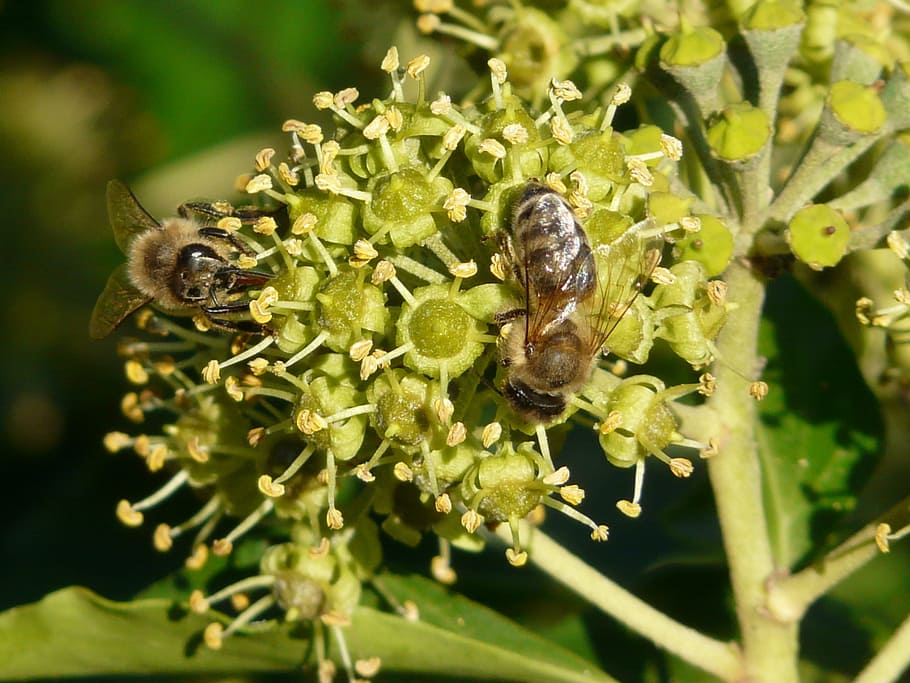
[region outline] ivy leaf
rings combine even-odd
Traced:
[[[779,279],[771,285],[759,339],[760,352],[769,359],[762,378],[770,385],[770,393],[758,406],[760,420],[758,436],[763,468],[765,504],[774,554],[779,565],[789,568],[804,558],[809,549],[826,545],[825,541],[845,512],[853,510],[862,479],[869,474],[882,437],[882,426],[877,401],[864,382],[853,357],[830,315],[791,279]]]
[[[0,659],[5,680],[125,674],[245,673],[289,671],[300,667],[312,643],[291,627],[270,625],[253,634],[230,637],[219,652],[210,651],[202,642],[201,633],[214,616],[189,613],[171,601],[156,599],[120,603],[108,601],[82,588],[69,588],[50,594],[37,603],[8,610],[0,615]],[[419,577],[383,577],[383,585],[390,594],[415,602],[421,615],[416,622],[370,608],[359,608],[344,633],[352,658],[380,656],[384,671],[412,672],[430,676],[459,676],[472,679],[537,681],[541,682],[612,681],[593,665],[483,607]]]

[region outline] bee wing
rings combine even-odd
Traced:
[[[160,229],[161,225],[142,207],[133,193],[121,180],[110,180],[107,186],[107,205],[109,218],[117,245],[124,254],[128,254],[130,244],[135,236],[150,229]]]
[[[598,246],[595,251],[598,268],[598,295],[589,301],[590,307],[587,312],[592,321],[589,347],[592,354],[597,355],[644,289],[655,269],[660,264],[662,243],[660,239],[647,239],[642,237],[639,230],[633,227],[612,243]]]
[[[129,315],[143,305],[149,302],[150,298],[138,291],[129,280],[126,264],[121,264],[111,274],[102,293],[97,300],[90,319],[89,328],[89,333],[92,338],[99,339],[106,337]]]

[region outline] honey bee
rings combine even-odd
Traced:
[[[507,368],[502,392],[509,405],[520,418],[531,424],[549,423],[563,413],[571,396],[583,388],[606,341],[632,305],[660,261],[660,250],[649,247],[636,230],[630,230],[615,242],[599,248],[596,256],[585,232],[568,203],[558,193],[537,182],[530,182],[517,203],[510,234],[502,234],[502,251],[523,291],[523,308],[498,315],[500,323],[512,321],[500,348],[501,363]]]
[[[226,230],[201,225],[189,217],[191,212],[215,218],[237,214],[227,205],[199,203],[182,204],[178,211],[179,217],[157,221],[148,214],[125,184],[113,179],[107,186],[107,206],[116,244],[127,257],[127,262],[117,267],[111,275],[93,310],[89,327],[91,337],[99,339],[108,335],[128,316],[142,306],[150,302],[170,313],[181,314],[201,312],[217,327],[242,330],[242,324],[219,317],[248,310],[248,303],[228,300],[232,295],[266,283],[273,276],[264,272],[239,268],[232,261],[233,252],[247,253],[242,244]]]

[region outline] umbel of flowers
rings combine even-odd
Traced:
[[[143,501],[121,501],[117,513],[125,524],[139,526],[147,512],[181,489],[193,488],[203,502],[191,519],[154,529],[154,545],[163,552],[188,533],[189,567],[201,567],[210,553],[224,555],[268,518],[270,533],[286,528],[287,540],[264,554],[258,575],[207,597],[195,593],[190,604],[199,612],[227,597],[260,589],[266,596],[248,605],[226,629],[214,622],[204,638],[211,647],[267,610],[280,609],[287,619],[311,622],[319,642],[345,624],[379,559],[381,534],[413,546],[427,532],[440,539],[433,576],[451,583],[450,546],[477,550],[493,526],[506,523],[512,534],[507,560],[518,567],[528,560],[523,535],[549,507],[586,525],[594,541],[607,540],[607,528],[580,511],[585,492],[551,449],[546,431],[574,422],[595,427],[606,463],[636,470],[634,494],[617,505],[628,516],[640,515],[644,464],[653,457],[678,477],[690,476],[693,461],[667,450],[688,448],[707,458],[716,446],[682,436],[672,403],[685,395],[711,395],[715,382],[707,372],[682,385],[669,386],[657,376],[628,374],[628,362],[641,364],[659,342],[696,370],[711,362],[728,307],[724,283],[710,280],[728,261],[733,243],[721,217],[691,211],[694,199],[678,185],[679,141],[653,126],[615,131],[613,117],[631,93],[621,84],[601,103],[586,100],[571,80],[552,80],[542,92],[540,108],[514,93],[503,61],[489,59],[490,97],[479,104],[458,106],[447,94],[426,92],[427,57],[418,56],[402,66],[393,47],[382,62],[391,90],[383,99],[363,100],[355,89],[316,93],[313,104],[334,114],[335,131],[296,120],[287,120],[288,154],[262,149],[239,187],[260,202],[261,216],[246,222],[229,212],[216,223],[238,243],[237,266],[271,273],[268,285],[237,295],[249,304],[242,333],[199,313],[192,322],[145,309],[133,317],[145,336],[121,343],[129,380],[138,387],[123,399],[123,413],[139,426],[154,411],[171,416],[159,434],[108,434],[108,450],[134,449],[153,472],[168,472],[168,481]],[[530,181],[542,182],[564,197],[581,222],[597,258],[602,316],[615,316],[607,344],[613,362],[601,361],[561,415],[544,424],[525,423],[502,397],[501,314],[525,307],[524,294],[497,236],[511,229],[515,204]],[[630,236],[663,249],[664,263],[641,273],[641,262],[614,245]],[[651,277],[644,294],[609,300],[643,275]],[[371,668],[346,661],[349,677]]]

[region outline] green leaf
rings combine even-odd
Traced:
[[[767,397],[758,405],[760,420],[758,438],[763,467],[765,502],[774,555],[780,566],[791,567],[812,548],[821,546],[840,518],[854,507],[862,478],[868,474],[881,440],[882,426],[877,401],[864,383],[853,357],[830,315],[791,279],[781,279],[771,285],[760,337],[760,351],[769,360],[762,377],[771,386]]]
[[[0,656],[5,680],[115,674],[242,673],[291,670],[300,666],[311,644],[288,626],[266,628],[254,634],[232,636],[217,653],[209,650],[201,642],[202,629],[215,617],[193,614],[167,600],[145,600],[123,603],[108,601],[83,588],[69,588],[51,594],[35,604],[14,608],[0,615]],[[386,576],[381,580],[386,591],[402,600],[411,600],[417,605],[421,619],[414,621],[366,607],[359,608],[344,635],[353,658],[380,656],[383,670],[495,680],[552,681],[612,681],[591,664],[524,629],[492,611],[418,577],[405,578]]]

